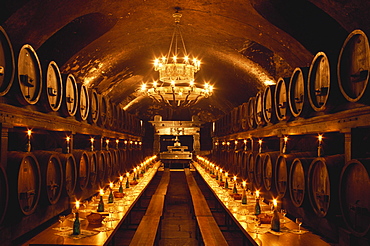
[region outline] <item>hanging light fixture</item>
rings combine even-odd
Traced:
[[[197,103],[200,99],[212,96],[213,86],[207,83],[205,83],[203,88],[198,88],[195,84],[195,73],[199,71],[201,62],[197,58],[190,59],[186,50],[185,44],[181,33],[180,22],[182,15],[176,11],[173,15],[175,22],[175,28],[172,37],[168,53],[164,57],[155,59],[154,64],[154,70],[159,72],[159,80],[153,82],[152,87],[148,88],[148,84],[142,84],[141,88],[141,92],[145,95],[152,98],[156,102],[161,103],[167,106],[175,108],[182,107],[189,107]]]

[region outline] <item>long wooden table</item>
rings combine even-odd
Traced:
[[[255,198],[251,196],[248,197],[249,205],[244,205],[238,204],[238,206],[231,207],[229,203],[236,202],[242,203],[240,201],[236,201],[232,198],[227,198],[227,191],[223,194],[219,190],[217,182],[197,163],[193,161],[193,165],[205,182],[219,203],[232,219],[252,245],[259,246],[262,242],[262,245],[287,246],[329,246],[331,244],[323,240],[320,236],[308,231],[302,227],[303,234],[297,233],[298,225],[288,218],[284,218],[286,223],[281,224],[281,228],[285,228],[280,233],[276,233],[270,230],[270,224],[263,224],[258,228],[255,227],[255,223],[252,221],[254,208],[255,202]],[[269,206],[261,202],[262,211],[266,211],[270,210]],[[240,209],[246,209],[249,214],[243,215],[241,216],[238,210]],[[231,188],[234,183],[230,183]],[[255,232],[257,228],[257,233]]]
[[[114,239],[114,235],[128,215],[131,210],[135,205],[158,170],[161,163],[157,162],[153,167],[149,169],[139,181],[137,185],[124,190],[124,193],[131,195],[126,195],[122,198],[115,198],[113,204],[107,204],[108,194],[103,195],[103,199],[105,202],[105,211],[102,215],[107,216],[109,221],[104,224],[93,225],[88,223],[86,216],[91,212],[96,212],[97,204],[98,203],[90,204],[87,209],[80,209],[79,213],[81,220],[81,234],[87,237],[77,236],[71,236],[73,230],[63,231],[58,231],[60,224],[59,222],[55,223],[25,243],[23,246],[48,245],[94,245],[98,246],[107,245]],[[63,227],[72,227],[73,221],[73,216],[71,213],[63,223]],[[114,190],[118,190],[117,186]]]

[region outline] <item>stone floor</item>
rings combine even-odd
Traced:
[[[189,246],[194,245],[198,245],[198,241],[195,237],[195,221],[190,213],[191,209],[191,203],[186,179],[184,171],[180,169],[171,170],[170,182],[166,197],[166,202],[164,214],[162,222],[161,233],[161,238],[159,242],[161,246],[178,246],[185,245]]]

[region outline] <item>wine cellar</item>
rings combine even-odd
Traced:
[[[4,246],[61,245],[260,245],[370,246],[370,54],[369,3],[362,1],[272,1],[268,0],[187,2],[155,1],[134,2],[116,1],[46,1],[24,0],[16,3],[6,0],[0,10],[0,239]]]

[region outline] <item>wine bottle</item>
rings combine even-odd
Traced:
[[[97,212],[104,212],[104,205],[103,198],[104,197],[100,196],[100,200],[98,204],[98,207]]]
[[[255,215],[257,215],[261,214],[261,208],[259,203],[259,199],[256,199],[255,210]]]
[[[113,196],[112,189],[110,189],[110,192],[108,198],[108,203],[113,203]]]
[[[73,225],[73,235],[80,235],[81,232],[80,227],[79,213],[77,211],[75,214],[75,219]]]
[[[275,208],[271,222],[271,230],[278,232],[280,231],[280,219],[277,211],[276,208]]]
[[[228,178],[226,178],[225,181],[225,189],[226,189],[230,188],[228,186]]]
[[[123,193],[123,191],[122,182],[120,182],[119,190],[118,191],[119,193]]]
[[[126,188],[129,188],[129,178],[127,176],[126,184]]]
[[[247,203],[247,198],[245,188],[243,188],[242,197],[242,204],[246,205]]]
[[[236,186],[236,182],[234,182],[233,190],[233,194],[237,194],[238,193],[237,190]]]

